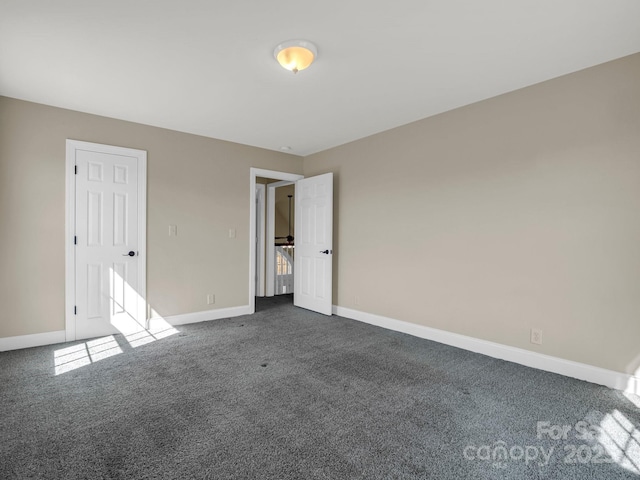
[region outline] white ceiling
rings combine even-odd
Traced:
[[[277,150],[289,145],[293,154],[306,155],[493,96],[640,51],[640,0],[178,0],[0,0],[0,95]],[[281,68],[273,58],[273,48],[283,41],[297,38],[312,40],[319,48],[318,60],[310,68],[295,75]]]

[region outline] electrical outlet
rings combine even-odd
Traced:
[[[236,238],[236,229],[232,228],[230,229],[229,230],[229,234],[228,232],[229,238]]]
[[[207,297],[207,304],[212,305],[210,304],[215,304],[215,295],[213,294],[208,294]]]
[[[177,225],[169,225],[169,236],[177,236]]]
[[[539,329],[532,328],[530,334],[530,340],[532,344],[542,345],[543,341],[542,340],[542,331],[543,330]]]
[[[354,304],[357,306],[361,305],[360,304],[360,297],[358,296],[354,296]]]

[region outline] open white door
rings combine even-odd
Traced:
[[[294,305],[328,315],[332,315],[332,252],[333,200],[333,173],[325,174],[296,181],[295,206],[295,242],[294,283]]]

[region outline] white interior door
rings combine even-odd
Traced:
[[[329,173],[296,181],[295,204],[295,224],[294,305],[328,315],[332,315],[332,252],[333,200],[333,174]]]
[[[134,333],[146,327],[146,308],[144,296],[144,265],[139,254],[144,248],[143,228],[139,202],[146,202],[139,198],[139,183],[145,180],[139,177],[140,163],[146,159],[146,153],[134,150],[127,154],[128,149],[90,144],[84,144],[74,149],[76,170],[75,179],[75,338],[80,339],[117,333]],[[140,158],[139,153],[145,153],[145,158]]]

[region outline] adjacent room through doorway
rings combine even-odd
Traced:
[[[255,296],[259,297],[279,295],[285,295],[293,302],[294,282],[295,234],[295,183],[262,177],[256,177],[256,281]]]
[[[332,316],[333,194],[333,173],[327,173],[307,178],[301,175],[261,169],[251,167],[250,172],[250,193],[249,298],[251,314],[255,311],[255,299],[262,289],[256,280],[261,278],[262,253],[264,249],[265,281],[264,296],[275,296],[278,261],[280,268],[280,284],[278,292],[285,294],[293,289],[293,305]],[[276,235],[276,188],[292,186],[294,193],[283,191],[281,199],[286,197],[286,234]],[[266,226],[262,229],[261,214],[264,209],[260,205],[261,189],[260,185],[266,185]],[[272,179],[277,181],[261,184],[259,179]],[[261,239],[262,231],[266,231],[265,240]],[[295,262],[293,253],[295,247]]]

